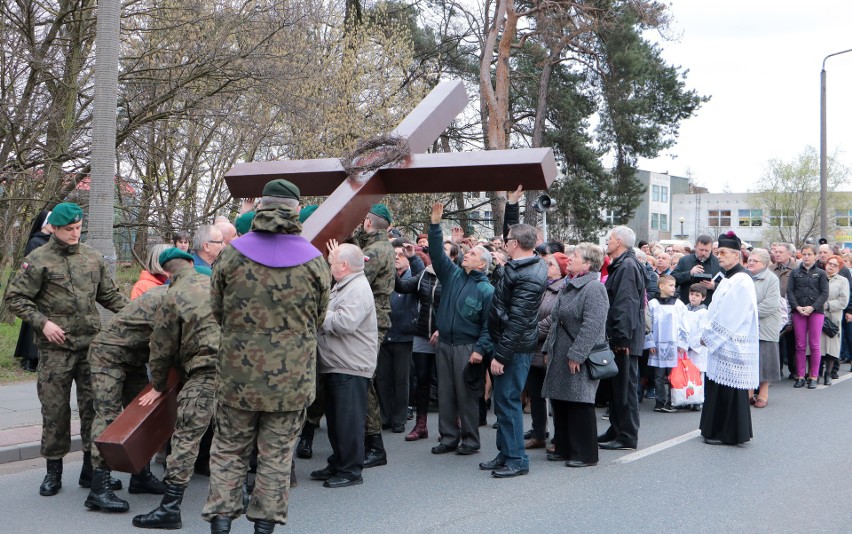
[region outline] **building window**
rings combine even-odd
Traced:
[[[659,215],[656,213],[652,213],[651,216],[651,229],[657,230],[660,229],[659,226]]]
[[[486,211],[484,212],[485,220],[486,220],[490,221],[492,218],[492,212],[490,211]]]
[[[617,218],[615,210],[605,210],[603,217],[604,221],[610,226],[615,226],[617,223]]]
[[[660,214],[659,216],[659,220],[660,230],[663,231],[667,231],[669,230],[668,225],[668,218],[667,214]]]
[[[652,196],[651,200],[654,201],[660,201],[660,186],[656,185],[652,185]]]
[[[836,210],[836,219],[835,223],[837,227],[852,227],[852,210]]]
[[[664,203],[668,203],[668,187],[666,186],[661,186],[660,189],[660,201]]]
[[[708,210],[708,227],[731,227],[731,210]]]
[[[748,209],[744,210],[738,210],[738,223],[739,227],[761,227],[763,222],[762,214],[762,210],[758,209]]]
[[[770,210],[769,221],[770,226],[775,227],[793,227],[794,219],[792,211],[778,210]]]

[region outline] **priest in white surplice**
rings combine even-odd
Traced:
[[[706,318],[706,326],[702,336],[702,342],[707,348],[707,366],[704,404],[700,424],[701,433],[706,443],[716,445],[734,445],[744,443],[751,439],[752,433],[749,398],[749,391],[759,385],[759,359],[758,314],[753,280],[742,264],[741,241],[732,231],[719,237],[717,255],[725,276],[718,284]]]

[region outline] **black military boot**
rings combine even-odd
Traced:
[[[179,486],[166,484],[165,489],[165,493],[160,505],[154,510],[147,514],[134,516],[132,523],[135,527],[142,528],[167,529],[178,529],[182,528],[180,509],[185,489],[185,486]]]
[[[116,513],[122,513],[129,511],[129,503],[117,497],[109,487],[110,474],[109,470],[95,469],[92,474],[91,488],[88,496],[84,504],[85,507],[92,510]]]
[[[270,534],[274,531],[275,525],[274,521],[266,520],[256,520],[254,523],[254,534]]]
[[[387,464],[387,456],[383,445],[382,434],[373,434],[365,437],[365,456],[363,468],[370,468],[378,466],[382,466]]]
[[[308,459],[312,458],[312,444],[314,437],[315,426],[309,422],[305,421],[296,449],[296,457],[303,459]]]
[[[39,492],[41,496],[52,496],[58,493],[62,486],[61,480],[63,471],[63,459],[49,460],[46,460],[47,472],[40,487]]]
[[[211,529],[211,534],[226,534],[230,533],[230,530],[232,519],[228,517],[221,516],[217,516],[212,519],[210,523]]]
[[[130,481],[128,491],[132,494],[141,494],[143,493],[161,495],[165,493],[166,487],[150,470],[150,465],[146,465],[140,473],[132,475]]]
[[[92,487],[92,476],[93,470],[91,460],[91,452],[84,452],[83,463],[79,479],[79,485],[84,488],[88,489]],[[122,489],[122,483],[121,481],[110,476],[109,481],[109,489],[116,491]]]

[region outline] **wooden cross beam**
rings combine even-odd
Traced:
[[[322,251],[329,239],[344,240],[361,223],[372,205],[380,201],[385,194],[484,191],[515,189],[519,184],[530,190],[547,189],[558,173],[552,151],[548,148],[423,154],[467,104],[468,99],[462,81],[441,82],[400,124],[391,134],[407,139],[413,155],[399,164],[362,175],[348,177],[339,160],[328,158],[323,159],[241,163],[234,166],[224,177],[234,198],[259,197],[264,185],[273,179],[284,178],[296,184],[303,195],[330,195],[305,223],[302,234]]]

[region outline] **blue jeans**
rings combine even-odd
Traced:
[[[530,353],[518,354],[514,355],[511,363],[504,366],[504,371],[502,375],[494,375],[493,380],[494,386],[492,395],[493,403],[498,425],[497,429],[496,444],[499,451],[499,457],[509,466],[517,468],[528,469],[529,461],[524,448],[524,432],[523,409],[520,396],[526,382],[532,357]]]

